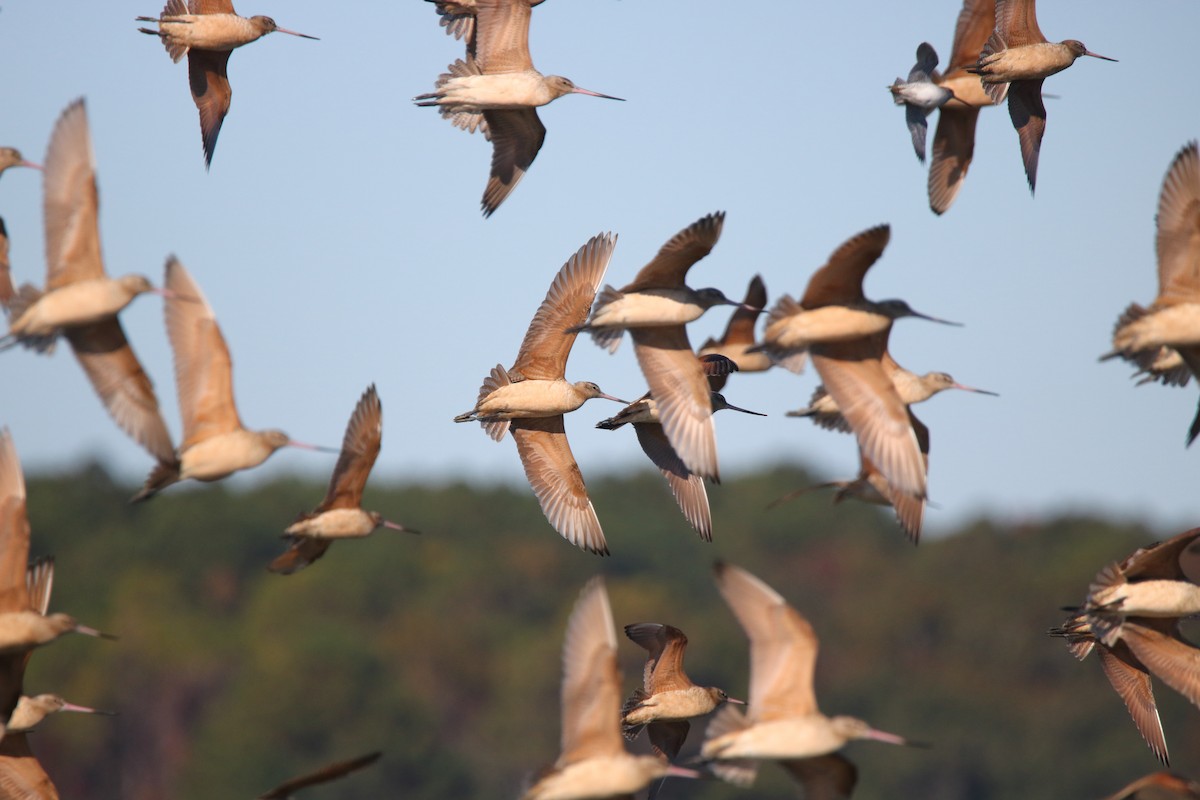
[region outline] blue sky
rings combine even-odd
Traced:
[[[740,296],[752,274],[763,274],[771,297],[802,292],[808,277],[843,240],[875,224],[892,223],[892,242],[865,282],[868,297],[903,297],[920,311],[966,323],[961,329],[902,319],[892,333],[892,354],[913,371],[940,370],[1002,397],[946,393],[917,410],[932,432],[929,528],[936,532],[985,511],[1016,519],[1070,510],[1113,513],[1174,531],[1200,519],[1200,447],[1183,448],[1198,390],[1134,385],[1124,364],[1099,362],[1118,314],[1131,301],[1149,303],[1155,295],[1154,212],[1164,171],[1181,145],[1200,134],[1200,106],[1188,89],[1200,4],[1179,0],[1145,6],[1113,2],[1042,3],[1039,24],[1050,39],[1077,38],[1119,64],[1086,59],[1046,82],[1048,117],[1036,198],[1028,194],[1014,132],[1003,108],[982,111],[972,169],[955,206],[941,219],[926,208],[925,175],[885,86],[911,68],[917,44],[926,39],[947,59],[958,3],[908,4],[745,4],[699,0],[553,0],[533,10],[531,45],[535,66],[628,102],[570,96],[541,109],[547,141],[524,181],[489,221],[478,212],[491,146],[411,103],[463,49],[439,29],[431,4],[414,0],[354,5],[260,0],[238,8],[322,39],[316,42],[275,34],[234,53],[229,66],[234,100],[207,174],[185,70],[132,20],[159,8],[123,0],[103,3],[6,3],[0,13],[0,140],[40,162],[56,116],[76,96],[87,97],[101,196],[101,235],[109,273],[142,272],[159,282],[166,255],[175,252],[204,288],[232,349],[240,414],[249,428],[281,427],[298,439],[336,446],[362,389],[375,381],[385,409],[385,437],[375,479],[523,482],[514,447],[450,419],[472,406],[481,379],[495,363],[510,364],[529,320],[559,266],[594,233],[620,234],[607,282],[624,285],[672,234],[712,210],[728,212],[722,240],[690,279]],[[1,354],[0,421],[11,428],[27,469],[66,469],[96,454],[129,480],[141,479],[152,460],[111,424],[66,347],[48,359],[18,350]],[[769,417],[718,416],[718,443],[726,476],[783,460],[807,463],[822,477],[849,477],[858,469],[854,440],[782,415],[806,401],[818,379],[777,371],[733,378],[727,398]],[[0,178],[0,213],[9,224],[15,280],[44,282],[40,176],[12,170]],[[568,434],[585,477],[649,466],[631,434],[592,429],[618,407],[593,400],[567,419]],[[122,317],[177,437],[180,426],[159,298],[142,297]],[[566,372],[631,400],[646,389],[627,341],[613,357],[581,338]],[[260,473],[325,476],[334,457],[283,450]],[[690,326],[693,344],[723,329],[727,316],[718,309]]]

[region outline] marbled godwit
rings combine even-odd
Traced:
[[[955,96],[952,90],[933,81],[938,60],[937,53],[929,43],[922,42],[916,52],[916,62],[910,71],[906,81],[898,77],[889,88],[896,105],[904,105],[906,110],[906,124],[911,136],[914,149],[920,162],[925,163],[926,151],[927,116]]]
[[[583,323],[611,258],[616,239],[614,234],[600,234],[589,240],[561,267],[531,322],[512,368],[506,370],[498,364],[483,382],[474,409],[454,417],[456,422],[479,421],[494,440],[499,441],[511,429],[527,478],[549,522],[565,539],[588,551],[605,556],[609,551],[581,474],[566,437],[563,415],[580,407],[587,399],[598,398],[627,402],[603,393],[594,382],[568,383],[564,378],[566,362],[577,334],[570,330]]]
[[[807,759],[833,753],[851,739],[871,739],[896,744],[908,744],[904,738],[874,729],[861,720],[843,716],[827,717],[818,710],[812,683],[819,641],[808,621],[764,582],[742,569],[719,562],[715,567],[717,586],[750,641],[750,683],[749,712],[745,715],[728,704],[720,708],[707,729],[701,756],[720,777],[746,786],[753,781],[760,759],[783,760]]]
[[[895,491],[884,476],[860,449],[860,471],[855,479],[830,481],[792,491],[770,504],[769,509],[814,490],[828,488],[835,489],[833,503],[837,504],[848,498],[871,504],[892,507],[902,528],[913,544],[918,544],[926,500],[906,493]],[[930,441],[928,428],[909,409],[908,414],[910,425],[917,439],[924,462],[927,476]]]
[[[1148,309],[1132,303],[1119,318],[1113,334],[1113,350],[1102,356],[1101,360],[1119,356],[1137,365],[1152,378],[1174,385],[1186,385],[1189,372],[1200,377],[1200,156],[1196,142],[1192,141],[1183,147],[1173,160],[1166,174],[1160,194],[1156,219],[1156,246],[1159,286],[1158,295]],[[1200,433],[1200,410],[1199,406],[1188,432],[1187,445],[1191,444]]]
[[[1010,117],[1018,134],[1025,171],[1031,191],[1035,188],[1038,159],[1046,122],[1046,112],[1042,98],[1042,84],[1045,78],[1071,66],[1078,57],[1089,56],[1110,61],[1116,60],[1091,52],[1078,40],[1069,39],[1058,43],[1050,43],[1041,32],[1036,19],[1035,0],[996,0],[994,30],[984,45],[977,65],[967,71],[979,75],[985,90],[996,104],[1002,102],[1007,94]]]
[[[1083,660],[1094,650],[1097,654],[1105,676],[1126,707],[1139,733],[1155,755],[1165,764],[1169,764],[1169,755],[1154,696],[1149,669],[1138,658],[1124,641],[1117,640],[1112,648],[1095,638],[1084,614],[1076,614],[1059,627],[1051,628],[1047,633],[1067,639],[1068,650],[1079,660]]]
[[[382,754],[380,750],[363,756],[330,764],[316,771],[287,781],[259,796],[258,800],[287,800],[303,789],[335,780],[362,769],[376,762]]]
[[[1159,771],[1144,776],[1132,782],[1104,800],[1200,800],[1200,783],[1173,772]]]
[[[704,541],[712,541],[711,515],[703,478],[688,470],[665,436],[656,404],[648,391],[644,396],[610,418],[597,423],[596,428],[615,430],[627,424],[632,424],[642,449],[663,474],[682,513]],[[710,381],[725,377],[729,371],[737,371],[736,363],[724,356],[711,354],[700,359]],[[713,411],[728,409],[759,416],[766,415],[732,405],[718,392],[712,391],[710,397]]]
[[[268,566],[270,571],[291,574],[321,557],[331,545],[333,539],[366,537],[380,526],[395,530],[418,533],[397,523],[384,519],[380,513],[364,511],[361,507],[363,489],[380,450],[382,433],[382,408],[373,383],[361,397],[347,426],[340,455],[324,500],[312,513],[303,515],[284,532],[291,546]]]
[[[44,172],[47,275],[44,293],[29,284],[23,285],[8,305],[11,322],[8,335],[0,341],[7,345],[18,343],[48,353],[59,335],[64,335],[103,403],[116,424],[156,458],[169,457],[173,448],[151,384],[125,336],[116,314],[141,293],[170,294],[154,288],[144,276],[131,274],[115,279],[106,276],[100,250],[98,226],[98,197],[85,103],[78,99],[65,110],[56,124],[47,151]]]
[[[174,357],[176,384],[183,426],[183,440],[178,449],[157,464],[131,502],[138,502],[181,480],[216,481],[238,471],[258,466],[277,450],[285,446],[324,451],[330,450],[294,440],[281,430],[250,431],[244,427],[237,412],[233,394],[231,356],[212,309],[199,287],[179,261],[172,255],[166,262],[164,285],[173,293],[164,304],[166,326]]]
[[[957,383],[949,374],[941,372],[931,372],[919,375],[903,368],[885,351],[880,362],[896,388],[902,402],[907,405],[923,402],[945,390],[954,389],[998,397],[997,393],[972,387]],[[821,384],[814,391],[808,407],[786,412],[786,416],[809,418],[819,427],[846,433],[853,431],[842,415],[836,403]]]
[[[735,309],[720,340],[709,338],[701,346],[697,354],[702,357],[717,353],[733,360],[737,366],[737,371],[750,373],[766,371],[773,365],[769,357],[763,352],[749,352],[756,342],[754,329],[759,315],[764,312],[767,302],[767,292],[761,276],[756,275],[751,279],[741,306]],[[709,374],[710,389],[719,393],[727,380],[727,375],[716,376]]]
[[[1185,641],[1178,628],[1179,618],[1200,612],[1200,588],[1195,582],[1200,576],[1200,527],[1183,533],[1167,541],[1140,548],[1120,562],[1104,567],[1092,582],[1083,605],[1061,627],[1050,630],[1052,634],[1065,637],[1073,654],[1082,660],[1095,646],[1122,657],[1127,673],[1134,669],[1144,674],[1135,685],[1139,694],[1131,701],[1114,676],[1108,678],[1126,703],[1141,734],[1166,764],[1166,748],[1156,710],[1152,715],[1153,701],[1147,672],[1155,675],[1192,702],[1200,706],[1200,651]]]
[[[527,0],[476,0],[472,4],[475,9],[474,33],[469,40],[468,47],[475,46],[474,55],[455,62],[438,78],[435,91],[413,98],[418,106],[438,106],[442,115],[456,126],[473,132],[480,127],[494,146],[490,176],[481,203],[484,216],[489,217],[512,191],[535,159],[544,140],[546,131],[535,109],[567,94],[574,93],[615,100],[622,99],[580,88],[564,77],[554,75],[544,76],[533,67],[528,44],[531,2]]]
[[[796,373],[802,373],[810,345],[851,341],[889,329],[894,320],[904,317],[915,317],[943,324],[959,325],[917,312],[902,300],[868,301],[863,294],[862,283],[868,269],[882,254],[890,238],[890,226],[885,224],[867,230],[846,241],[831,255],[829,261],[813,274],[799,303],[789,295],[782,296],[770,311],[763,343],[750,348],[751,352],[765,352],[774,362]]]
[[[671,761],[675,759],[689,731],[689,720],[709,713],[725,702],[744,704],[741,700],[732,699],[720,688],[699,686],[693,683],[684,670],[683,661],[688,641],[684,632],[672,626],[656,623],[635,623],[624,627],[627,637],[649,653],[644,667],[643,688],[635,690],[622,707],[622,728],[625,738],[632,741],[645,728],[654,750]]]
[[[883,225],[862,232],[840,246],[810,280],[800,303],[785,295],[772,309],[763,347],[776,362],[794,370],[801,366],[805,352],[809,352],[826,388],[856,434],[863,456],[880,470],[893,490],[921,498],[925,496],[925,463],[905,406],[882,364],[892,320],[905,316],[915,316],[946,324],[955,324],[916,313],[903,300],[867,301],[862,292],[862,281],[868,269],[881,255],[890,237],[890,227]]]
[[[655,756],[633,756],[625,750],[620,729],[620,677],[617,664],[617,644],[611,610],[602,577],[596,576],[584,587],[568,621],[563,651],[562,714],[561,752],[557,760],[522,796],[522,800],[581,800],[632,795],[654,779],[668,775],[695,777],[696,772],[672,766]]]
[[[982,48],[995,27],[995,0],[965,0],[957,20],[951,55],[945,74],[932,76],[935,83],[953,92],[954,96],[941,106],[937,128],[934,137],[927,184],[930,207],[935,214],[943,214],[954,201],[961,188],[973,157],[975,130],[980,108],[994,104],[991,98],[984,90],[978,76],[967,72],[967,68],[977,65]]]
[[[136,17],[137,21],[157,23],[158,29],[138,28],[141,33],[159,36],[173,62],[177,63],[185,54],[188,59],[189,83],[193,100],[199,111],[206,168],[210,165],[223,121],[230,108],[232,92],[227,75],[227,65],[232,51],[273,32],[279,32],[315,40],[315,37],[278,27],[272,18],[260,15],[247,18],[237,15],[230,0],[168,0],[159,18],[142,16]]]
[[[719,239],[724,219],[724,211],[707,215],[676,234],[637,275],[634,281],[618,291],[605,285],[587,322],[578,329],[589,331],[596,343],[614,353],[626,328],[630,331],[639,363],[658,408],[664,434],[688,470],[707,479],[719,480],[710,388],[702,367],[689,343],[685,325],[715,305],[740,305],[715,288],[693,289],[684,283],[690,267],[708,254]]]

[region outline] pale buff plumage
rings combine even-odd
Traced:
[[[206,167],[210,165],[223,121],[230,108],[232,92],[227,73],[228,60],[233,50],[273,32],[284,33],[307,39],[318,38],[279,27],[272,18],[260,15],[247,18],[236,14],[231,0],[168,0],[159,17],[138,16],[137,21],[156,23],[156,29],[138,28],[143,33],[159,37],[174,63],[187,56],[191,94],[199,113]]]
[[[380,451],[382,435],[382,406],[373,383],[362,395],[347,425],[340,454],[324,500],[313,512],[303,515],[284,532],[291,546],[268,566],[270,571],[290,574],[310,564],[325,554],[333,539],[364,538],[381,526],[400,531],[417,532],[384,518],[377,512],[366,511],[361,508],[362,495],[367,479]]]
[[[656,756],[635,756],[625,750],[620,728],[620,678],[617,662],[617,645],[611,609],[602,577],[595,577],[585,586],[568,621],[563,649],[562,714],[561,752],[553,766],[543,772],[522,796],[521,800],[582,800],[632,795],[653,780],[668,774],[692,775],[696,773],[670,766]]]
[[[308,449],[321,449],[292,439],[281,430],[250,431],[244,427],[238,414],[233,395],[231,357],[213,311],[196,282],[176,258],[172,255],[166,262],[164,285],[173,293],[164,304],[166,326],[174,357],[176,385],[183,427],[183,439],[177,451],[160,460],[132,501],[141,501],[182,480],[216,481],[238,471],[258,466],[280,448],[290,446]]]
[[[819,642],[809,622],[760,579],[735,566],[720,563],[716,567],[717,586],[750,641],[750,694],[746,716],[728,704],[720,709],[708,728],[700,755],[720,777],[746,786],[754,780],[758,760],[795,760],[826,756],[841,748],[849,739],[864,738],[905,745],[903,738],[876,730],[864,722],[850,717],[827,717],[819,711],[813,689],[813,675]]]
[[[1111,350],[1101,360],[1118,356],[1139,366],[1139,372],[1170,385],[1185,385],[1190,375],[1200,376],[1200,153],[1194,140],[1184,146],[1176,155],[1167,171],[1160,193],[1156,217],[1156,242],[1158,295],[1148,309],[1133,303],[1122,313],[1114,329]],[[1189,445],[1200,435],[1200,410],[1199,406],[1186,437]]]
[[[563,415],[580,407],[589,398],[603,398],[626,402],[605,394],[592,382],[568,383],[564,378],[566,363],[577,335],[574,329],[583,323],[611,258],[617,237],[604,233],[589,240],[561,267],[531,322],[512,368],[497,365],[483,382],[474,409],[454,417],[456,422],[479,421],[494,440],[499,441],[510,430],[529,482],[549,523],[567,540],[588,551],[603,555],[609,553],[604,535],[566,437]]]
[[[45,291],[26,284],[7,303],[11,322],[7,340],[48,352],[60,335],[66,338],[101,401],[116,424],[157,459],[168,458],[174,449],[152,385],[126,338],[116,314],[143,292],[162,294],[142,275],[125,275],[117,279],[107,277],[101,253],[98,222],[98,197],[94,162],[85,104],[81,99],[68,106],[57,121],[47,149],[44,171],[44,206],[47,269]]]

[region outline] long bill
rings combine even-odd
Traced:
[[[625,99],[596,92],[578,87],[574,87],[571,92],[605,99],[610,99],[624,102]]]
[[[286,446],[296,447],[296,448],[328,453],[340,454],[340,448],[335,448],[307,443],[289,439]]]
[[[314,36],[308,35],[291,30],[278,27],[276,27],[274,31],[312,40],[319,40],[319,38]]]

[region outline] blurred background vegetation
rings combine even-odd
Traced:
[[[284,779],[331,761],[382,748],[381,762],[349,780],[311,791],[312,798],[517,797],[525,777],[558,755],[560,652],[565,619],[587,577],[605,574],[618,626],[637,621],[671,622],[689,635],[688,669],[694,680],[747,696],[747,642],[711,582],[711,563],[723,558],[759,574],[811,620],[821,640],[816,689],[824,712],[858,715],[882,729],[933,744],[928,750],[856,742],[845,750],[861,771],[857,797],[990,798],[1020,797],[1099,798],[1158,766],[1093,658],[1080,664],[1045,630],[1065,617],[1059,606],[1080,602],[1095,571],[1150,541],[1178,533],[1073,516],[1004,526],[981,519],[945,537],[910,546],[888,512],[850,503],[834,507],[822,492],[767,512],[771,499],[813,480],[797,467],[778,467],[711,487],[715,543],[705,545],[686,525],[657,474],[591,480],[589,487],[614,555],[606,560],[575,550],[548,526],[528,490],[458,486],[370,485],[364,506],[424,532],[419,536],[381,530],[368,540],[335,544],[323,559],[290,578],[269,574],[264,567],[285,545],[276,537],[295,515],[318,504],[325,486],[286,479],[239,492],[216,486],[173,490],[139,507],[127,505],[135,486],[116,485],[101,465],[89,465],[72,474],[28,476],[34,555],[57,555],[57,580],[51,607],[122,637],[114,643],[73,636],[36,653],[27,675],[26,693],[55,691],[71,701],[120,712],[116,719],[62,714],[43,723],[30,742],[64,797],[146,799],[252,798]],[[1155,685],[1174,769],[1200,775],[1196,711],[1170,689]],[[719,783],[672,782],[659,797],[734,798],[746,792]],[[769,764],[760,772],[753,796],[790,799],[798,792],[782,770]],[[625,691],[640,681],[642,650],[620,636]],[[697,749],[703,725],[697,724],[683,754]]]

